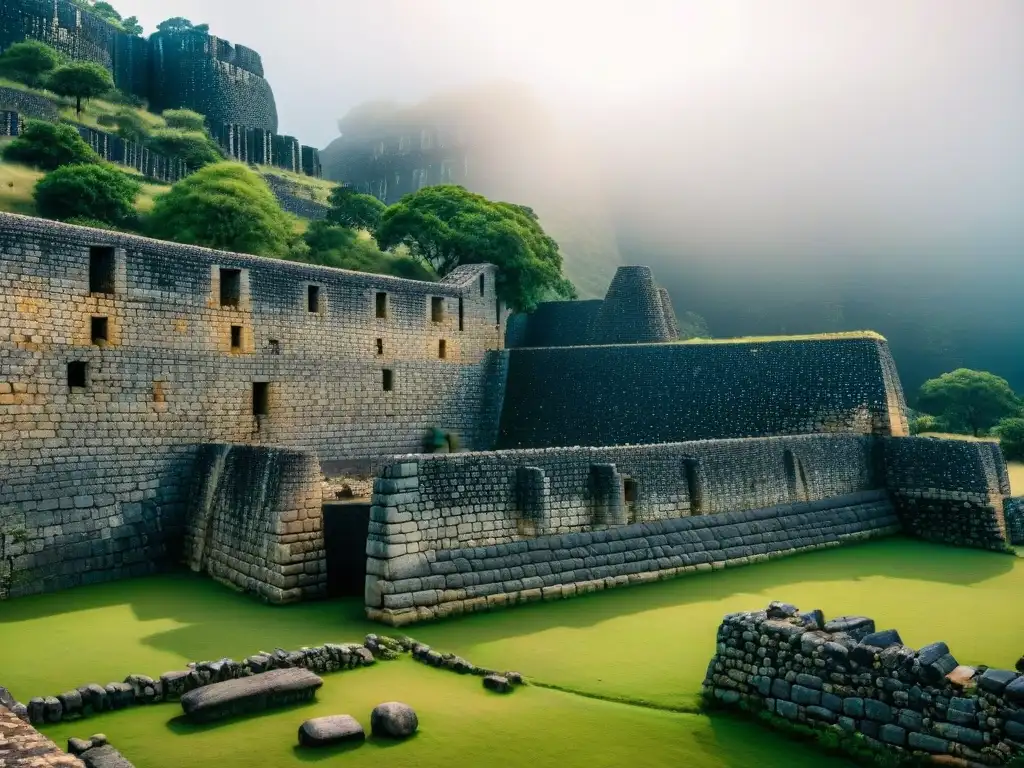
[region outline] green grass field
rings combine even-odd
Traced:
[[[725,613],[762,607],[777,598],[836,615],[862,612],[875,618],[880,628],[897,627],[910,646],[944,639],[961,662],[1011,667],[1024,650],[1024,615],[1009,609],[1024,587],[1024,559],[897,538],[646,586],[412,627],[409,633],[437,648],[457,652],[484,666],[519,670],[537,682],[575,693],[531,687],[508,697],[486,696],[476,680],[421,667],[408,659],[329,677],[315,704],[195,731],[176,721],[177,704],[137,709],[47,729],[56,740],[103,731],[141,767],[252,765],[256,755],[279,755],[266,765],[286,765],[311,759],[293,750],[297,725],[308,716],[348,712],[366,721],[373,704],[392,699],[406,699],[420,710],[424,732],[398,754],[420,765],[476,765],[490,755],[500,765],[622,765],[629,755],[643,754],[643,765],[740,766],[831,765],[810,747],[779,739],[753,724],[695,714],[700,682],[713,651],[716,626]],[[184,573],[89,587],[5,603],[0,614],[0,658],[18,660],[4,666],[2,682],[21,698],[56,693],[84,683],[120,680],[130,673],[159,674],[194,660],[244,656],[259,650],[355,640],[381,628],[364,621],[359,601],[335,601],[274,608],[264,606],[205,579]],[[381,747],[370,744],[344,757],[358,765],[378,759]],[[970,621],[956,620],[969,605]]]

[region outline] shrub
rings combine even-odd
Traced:
[[[1006,459],[1010,461],[1024,461],[1024,417],[1012,417],[1001,421],[994,430],[994,434],[999,437],[1001,448]]]
[[[47,87],[51,90],[60,95],[76,98],[76,113],[81,114],[82,100],[100,96],[114,89],[114,84],[111,74],[102,66],[92,62],[78,62],[58,68],[51,73],[47,80]]]
[[[909,421],[909,426],[910,434],[915,435],[919,435],[924,433],[941,432],[946,431],[946,427],[940,418],[926,414],[919,414],[912,417]]]
[[[65,165],[95,163],[99,162],[99,157],[85,141],[73,126],[30,120],[26,124],[20,136],[7,145],[3,152],[4,159],[10,162],[21,163],[49,171]]]
[[[148,140],[147,145],[153,152],[169,157],[179,158],[192,168],[199,169],[212,164],[220,162],[223,158],[216,146],[205,133],[172,129],[164,129],[154,132]]]
[[[149,126],[136,111],[128,109],[121,109],[111,118],[119,136],[127,140],[141,143],[147,139],[150,133]]]
[[[186,109],[170,109],[165,111],[161,114],[169,128],[190,132],[205,133],[206,128],[205,123],[205,118],[201,113]]]
[[[168,192],[157,199],[148,223],[148,231],[155,237],[172,241],[266,256],[283,256],[288,254],[293,239],[292,222],[281,208],[263,178],[239,163],[223,162],[208,166],[177,183]]]
[[[35,189],[35,198],[39,214],[44,217],[61,220],[78,219],[89,219],[114,225],[129,223],[135,218],[134,201],[140,189],[139,182],[110,166],[92,164],[61,167],[51,172],[38,182]]]
[[[353,230],[345,227],[334,225],[327,221],[316,221],[310,225],[304,237],[307,248],[303,251],[293,253],[291,258],[304,262],[368,273],[384,274],[418,280],[433,281],[437,277],[424,263],[409,257],[380,251],[372,239],[361,237]]]
[[[31,40],[12,44],[0,57],[0,74],[33,87],[39,87],[45,81],[46,77],[60,65],[62,57],[55,49],[40,42]]]

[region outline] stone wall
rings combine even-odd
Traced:
[[[537,448],[558,446],[635,444],[812,433],[907,434],[906,411],[887,344],[876,336],[733,343],[631,345],[573,348],[510,350],[509,378],[498,442],[498,448]]]
[[[264,178],[283,209],[302,218],[310,220],[320,220],[325,219],[330,208],[325,202],[318,202],[309,198],[308,193],[301,189],[299,184],[272,174],[265,174]]]
[[[277,604],[325,596],[327,579],[322,524],[322,494],[320,464],[313,454],[267,447],[222,444],[201,446],[194,463],[187,515],[183,558],[193,571],[208,573],[214,578]]]
[[[0,136],[11,137],[20,135],[22,126],[22,121],[19,113],[11,111],[0,111]]]
[[[83,764],[79,759],[64,752],[55,744],[17,716],[4,706],[0,705],[0,765],[4,768],[83,768]]]
[[[39,119],[54,122],[59,121],[59,110],[57,104],[50,99],[37,93],[28,92],[16,88],[0,87],[0,110],[6,110],[19,113],[24,117]]]
[[[841,745],[855,743],[844,738],[853,734],[869,749],[894,753],[902,757],[944,756],[943,765],[1002,765],[1019,752],[1024,739],[1024,677],[1010,670],[960,665],[944,642],[936,642],[917,650],[904,646],[897,630],[878,631],[870,617],[846,616],[827,621],[820,611],[799,612],[795,606],[773,602],[767,610],[727,615],[718,631],[716,653],[709,666],[703,689],[710,704],[769,712],[777,718],[835,731]]]
[[[142,144],[124,139],[120,136],[79,124],[73,124],[79,133],[100,157],[108,161],[136,169],[147,178],[167,183],[175,183],[193,171],[179,157],[167,157],[152,152]]]
[[[1007,537],[1012,545],[1020,545],[1024,544],[1024,497],[1007,497],[1004,502],[1004,517],[1007,529]]]
[[[570,594],[582,583],[616,584],[668,577],[714,562],[742,563],[786,550],[827,545],[856,535],[894,532],[899,526],[884,489],[873,438],[862,436],[808,436],[598,449],[559,449],[397,458],[376,482],[368,542],[367,608],[372,618],[394,623],[529,599],[547,589],[550,594]]]
[[[1004,500],[1009,494],[1007,468],[996,443],[916,438],[884,440],[887,483],[907,532],[930,541],[995,550],[1004,550],[1008,544],[1007,527],[1004,518]]]
[[[0,442],[8,472],[0,473],[0,594],[14,596],[148,572],[177,557],[184,529],[185,491],[198,444],[212,442],[249,443],[305,449],[327,461],[420,451],[424,435],[431,426],[459,433],[466,448],[478,447],[480,429],[492,430],[493,415],[481,421],[489,392],[487,351],[500,347],[502,325],[495,325],[494,269],[470,266],[438,283],[419,282],[187,247],[5,214],[0,216]],[[90,262],[96,260],[98,285],[90,286]],[[101,268],[112,257],[112,275]]]

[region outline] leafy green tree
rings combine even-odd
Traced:
[[[85,141],[73,126],[34,120],[29,120],[26,124],[21,134],[6,146],[3,151],[3,157],[6,161],[25,164],[48,171],[67,165],[99,163],[100,158]]]
[[[162,116],[169,128],[190,132],[205,133],[206,129],[205,118],[202,114],[188,109],[168,109],[163,112]]]
[[[105,20],[119,27],[123,27],[122,22],[123,20],[121,14],[109,3],[103,0],[99,0],[93,4],[89,10],[100,18]]]
[[[158,32],[173,33],[182,33],[194,30],[195,28],[191,21],[183,17],[172,17],[158,24],[156,28]]]
[[[134,204],[141,186],[139,182],[111,166],[91,164],[89,165],[65,166],[52,171],[37,183],[34,194],[38,211],[41,216],[57,220],[80,219],[89,219],[115,225],[131,222],[135,216]]]
[[[124,19],[121,24],[124,31],[128,34],[134,36],[142,36],[144,29],[136,16],[131,16]]]
[[[197,169],[222,161],[223,157],[217,147],[208,136],[204,133],[171,129],[163,129],[154,132],[146,143],[152,151],[168,157],[177,157],[183,160],[191,167]]]
[[[1017,413],[1022,405],[1006,380],[991,373],[961,368],[927,381],[922,385],[918,399],[918,410],[941,418],[952,430],[969,432],[975,436],[992,427],[1001,420]]]
[[[575,298],[575,288],[562,274],[562,257],[556,242],[544,232],[535,213],[525,206],[491,201],[460,186],[440,185],[425,188],[404,197],[385,211],[375,233],[380,247],[389,250],[405,245],[412,255],[428,263],[442,276],[463,264],[488,262],[498,267],[498,296],[515,311],[528,311],[549,296]]]
[[[0,57],[0,74],[33,87],[40,87],[45,81],[47,76],[61,64],[62,57],[55,49],[41,42],[29,40],[11,45]]]
[[[436,277],[432,270],[421,262],[412,258],[380,251],[372,239],[361,235],[352,229],[332,224],[327,221],[316,221],[311,224],[303,237],[305,248],[294,250],[290,257],[294,260],[362,272],[384,274],[418,280],[433,281]]]
[[[353,229],[364,229],[372,233],[376,230],[386,206],[378,199],[370,195],[358,193],[348,186],[340,186],[333,189],[330,194],[329,203],[331,207],[327,215],[327,220],[334,224]]]
[[[999,437],[1002,450],[1006,459],[1012,461],[1024,461],[1024,417],[1019,416],[1001,420],[993,432]]]
[[[81,115],[82,100],[100,96],[114,88],[114,82],[109,72],[101,65],[91,62],[78,62],[60,67],[52,72],[47,81],[47,87],[51,90],[60,95],[76,98],[76,114]]]
[[[245,166],[234,162],[221,162],[204,168],[175,184],[169,192],[157,198],[148,223],[148,230],[152,236],[177,242],[258,255],[279,257],[289,255],[293,238],[292,221],[281,208],[264,180]]]

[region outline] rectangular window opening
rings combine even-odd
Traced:
[[[320,286],[310,285],[307,289],[307,310],[311,313],[320,313]]]
[[[231,350],[236,352],[241,350],[242,344],[242,326],[238,325],[232,325],[230,331]]]
[[[481,274],[479,277],[479,288],[480,294],[482,297],[485,293],[485,275]]]
[[[387,318],[387,293],[383,292],[376,293],[375,308],[376,317],[382,319]]]
[[[459,315],[459,331],[464,331],[464,305],[463,300],[460,296],[459,301],[459,309],[458,307]]]
[[[683,463],[690,506],[690,514],[694,516],[703,514],[703,498],[700,480],[700,470],[699,459],[693,458],[684,458]]]
[[[393,391],[394,379],[393,371],[390,369],[383,369],[382,381],[383,391],[388,392]]]
[[[265,382],[253,382],[252,403],[252,411],[254,416],[261,417],[269,415],[269,383]]]
[[[275,355],[280,355],[280,345],[279,340],[275,339],[269,339],[268,343],[270,354]]]
[[[438,355],[439,359],[446,359],[447,355],[446,340],[443,339],[438,341]]]
[[[86,388],[88,385],[87,379],[88,363],[84,361],[73,361],[68,363],[67,370],[67,381],[69,388]]]
[[[90,293],[105,294],[113,294],[115,290],[115,249],[111,247],[94,246],[90,248],[89,275],[89,287]]]
[[[637,484],[632,478],[626,477],[623,480],[623,494],[629,523],[635,523],[637,520],[637,509],[636,505],[637,499]]]
[[[240,306],[241,292],[241,269],[220,268],[220,305],[223,307],[231,307],[236,308]]]
[[[500,298],[496,298],[495,306],[496,314],[496,325],[500,326],[501,322],[502,310],[502,302]]]
[[[100,346],[104,345],[109,341],[108,332],[109,325],[107,317],[92,317],[90,325],[91,337],[91,344]]]
[[[441,297],[431,297],[431,321],[435,323],[439,323],[443,322],[445,313],[445,299]]]
[[[381,357],[384,353],[384,344],[382,338],[376,338],[376,354]]]

